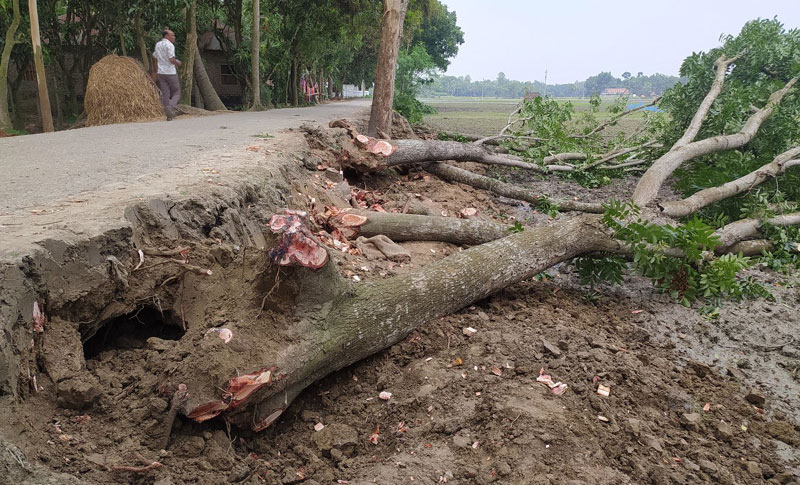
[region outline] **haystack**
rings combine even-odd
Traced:
[[[129,57],[123,57],[112,54],[104,57],[91,67],[88,80],[85,97],[86,125],[89,126],[142,121],[162,120],[166,117],[161,104],[158,91],[139,62]]]

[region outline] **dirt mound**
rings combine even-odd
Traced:
[[[217,185],[214,197],[142,202],[126,212],[135,229],[102,244],[106,271],[91,272],[97,282],[61,296],[55,274],[41,284],[51,291],[38,388],[21,401],[0,400],[0,431],[33,461],[91,483],[384,483],[462,484],[569,483],[794,483],[800,475],[796,399],[770,393],[767,372],[783,376],[787,395],[798,388],[791,380],[800,350],[791,342],[778,351],[752,346],[752,328],[763,320],[758,301],[725,305],[717,322],[710,323],[695,310],[683,308],[638,279],[621,290],[602,289],[598,297],[577,285],[575,272],[563,265],[419,328],[398,345],[328,376],[302,393],[273,427],[258,434],[238,428],[221,416],[200,424],[179,415],[165,451],[160,451],[170,420],[171,383],[187,368],[223,383],[232,375],[224,367],[269,353],[263,349],[298,321],[290,272],[270,273],[265,249],[274,243],[264,224],[290,188],[243,186],[225,192]],[[479,217],[510,225],[515,218],[533,226],[553,223],[526,205],[511,206],[475,189],[446,183],[414,169],[402,176],[384,173],[355,177],[332,169],[336,160],[302,146],[287,152],[305,156],[283,174],[302,195],[291,204],[312,214],[329,205],[380,205],[388,211],[454,216],[466,207],[477,207]],[[463,248],[441,242],[401,243],[411,255],[411,263],[336,251],[338,271],[357,285],[370,285],[458,252]],[[75,272],[81,257],[94,262],[101,250],[65,248],[50,243],[51,256],[64,261],[32,263],[28,271],[50,274],[56,266]],[[769,317],[797,334],[795,287],[775,288],[779,304]],[[558,395],[540,380],[541,370],[569,387]],[[711,326],[729,337],[744,334],[733,350],[725,350],[729,342]],[[213,269],[213,276],[188,270],[191,266]],[[581,189],[564,184],[564,194]],[[239,366],[242,374],[256,369]]]
[[[87,116],[86,125],[91,126],[130,122],[164,120],[164,111],[159,99],[158,91],[139,62],[131,58],[112,55],[104,57],[90,68],[85,99],[85,108]]]

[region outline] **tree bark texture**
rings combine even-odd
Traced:
[[[757,238],[761,235],[759,231],[765,222],[775,226],[785,226],[800,225],[800,212],[795,212],[787,214],[776,216],[766,220],[752,218],[739,220],[727,225],[714,233],[720,238],[720,245],[714,250],[719,253],[725,252],[733,245],[744,240],[753,239]]]
[[[226,411],[230,420],[237,424],[260,429],[260,424],[284,410],[302,389],[324,376],[399,342],[418,326],[433,319],[452,313],[512,284],[529,278],[553,265],[584,253],[604,250],[617,244],[608,236],[598,215],[583,215],[544,226],[538,227],[462,251],[406,275],[345,288],[335,293],[339,295],[301,321],[281,351],[263,362],[250,362],[249,367],[274,368],[273,375],[277,376],[272,383],[257,390],[239,405]],[[201,375],[187,364],[187,376],[179,375],[185,370],[179,369],[177,378],[184,382],[191,381],[187,414],[207,403],[203,399],[217,399],[224,384],[209,377],[220,373]],[[237,375],[234,360],[226,371],[231,378]]]
[[[0,56],[0,130],[8,131],[14,128],[10,115],[9,108],[8,73],[11,53],[15,44],[16,33],[21,22],[21,16],[19,0],[12,0],[12,9],[13,13],[12,20],[5,34],[5,41],[2,53]]]
[[[182,83],[180,103],[191,105],[193,88],[195,53],[197,49],[196,8],[196,0],[192,0],[187,14],[188,20],[188,30],[186,40],[185,58],[182,65],[181,78]]]
[[[253,18],[251,50],[251,78],[252,104],[249,110],[256,111],[260,111],[264,109],[261,103],[260,96],[260,74],[259,70],[260,62],[260,0],[253,0],[252,8],[253,10]]]
[[[194,71],[195,81],[202,97],[204,108],[211,111],[226,111],[226,107],[219,97],[211,82],[206,69],[198,48],[195,48],[194,63]]]
[[[378,55],[372,106],[367,133],[374,137],[381,133],[390,134],[396,65],[399,51],[399,43],[403,28],[404,19],[408,5],[408,0],[384,0],[384,11],[381,26],[381,43]]]
[[[143,66],[147,72],[150,72],[151,66],[150,56],[151,56],[147,47],[145,35],[141,20],[141,12],[137,11],[134,18],[134,25],[137,44]]]
[[[367,217],[367,222],[359,228],[359,235],[369,237],[380,235],[384,235],[396,242],[411,241],[438,241],[461,245],[478,245],[501,238],[510,234],[508,226],[504,226],[493,222],[474,219],[462,219],[446,217],[361,211],[357,211],[353,213]]]
[[[30,17],[32,45],[36,71],[40,110],[43,128],[43,132],[53,132],[54,128],[49,96],[47,85],[45,68],[43,60],[39,27],[37,4],[36,0],[28,0],[28,4]]]
[[[673,145],[673,149],[689,144],[695,139],[713,103],[722,91],[727,70],[730,64],[736,60],[736,58],[728,59],[724,54],[714,62],[715,76],[711,86],[708,92],[695,113],[683,136]]]

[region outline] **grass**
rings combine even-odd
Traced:
[[[509,113],[513,112],[520,99],[498,98],[460,97],[437,97],[435,98],[421,98],[420,101],[435,107],[438,113],[424,116],[424,122],[433,128],[444,132],[476,135],[481,136],[496,134],[506,125]],[[577,115],[591,107],[588,98],[559,98],[559,101],[572,102]],[[613,116],[608,110],[615,100],[609,99],[603,99],[597,118],[600,122]],[[644,113],[638,112],[626,117],[619,125],[634,123],[637,127],[644,118]],[[642,102],[647,103],[651,100],[636,99],[635,102]],[[626,132],[630,127],[625,127]]]

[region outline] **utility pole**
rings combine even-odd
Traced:
[[[543,97],[546,97],[547,95],[547,75],[548,73],[546,68],[545,72],[544,81],[544,92]]]
[[[40,38],[38,14],[37,4],[36,0],[29,0],[28,3],[31,28],[31,38],[37,78],[38,93],[43,129],[44,132],[53,132],[54,128],[44,65]]]

